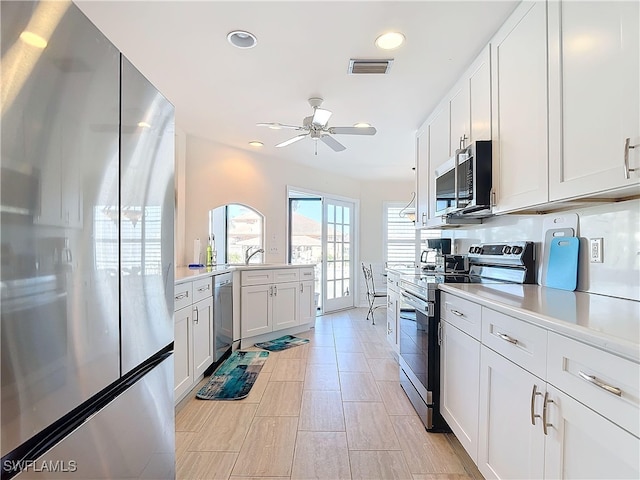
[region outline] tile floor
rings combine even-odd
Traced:
[[[248,397],[237,401],[205,401],[194,399],[196,389],[176,408],[177,479],[246,479],[267,478],[290,479],[363,479],[458,480],[483,478],[452,434],[431,434],[426,431],[399,385],[397,361],[385,338],[384,310],[377,312],[378,325],[365,321],[366,309],[355,309],[316,318],[315,329],[296,335],[310,338],[309,344],[271,353]]]

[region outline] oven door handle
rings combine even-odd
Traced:
[[[433,303],[424,301],[418,298],[408,294],[402,291],[401,295],[405,301],[405,302],[409,304],[420,311],[425,314],[429,317],[434,317],[434,307]]]

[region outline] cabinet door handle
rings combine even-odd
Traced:
[[[593,384],[602,389],[617,396],[621,396],[622,392],[621,388],[611,386],[600,381],[593,375],[589,375],[579,370],[578,374],[581,378],[588,382]]]
[[[422,220],[422,225],[426,225],[426,212],[424,212],[423,211],[421,219],[422,218],[421,222]]]
[[[194,312],[194,323],[198,324],[199,322],[199,313],[197,305],[193,310]]]
[[[549,403],[554,403],[554,401],[548,398],[548,392],[545,392],[544,396],[543,405],[543,410],[542,421],[543,431],[544,435],[548,435],[548,433],[547,428],[553,426],[552,424],[547,422],[547,418],[548,406]]]
[[[455,316],[463,317],[464,315],[463,313],[458,311],[454,309],[452,309],[450,310],[452,314],[457,315]]]
[[[630,145],[630,138],[626,138],[625,142],[624,151],[624,169],[625,179],[630,179],[630,172],[636,171],[636,168],[630,168],[629,163],[629,150],[640,146],[640,144],[636,145]]]
[[[273,296],[273,286],[270,286],[269,289],[269,296]]]
[[[203,292],[209,290],[210,288],[209,284],[206,284],[208,285],[198,288],[198,292]]]
[[[518,344],[518,340],[506,334],[497,332],[496,331],[495,335],[503,340],[515,345]]]
[[[188,298],[188,291],[183,292],[175,296],[175,300],[179,300],[184,298]]]
[[[535,414],[535,397],[538,396],[542,395],[542,393],[537,391],[537,386],[534,384],[532,391],[531,398],[530,414],[531,416],[531,422],[535,427],[535,419],[542,417],[539,415]]]
[[[303,293],[304,291],[304,287],[302,283],[300,283],[300,292]]]
[[[274,285],[273,287],[274,291],[274,296],[277,296],[277,286]]]
[[[442,335],[443,325],[444,324],[440,323],[438,325],[438,345],[442,345]]]

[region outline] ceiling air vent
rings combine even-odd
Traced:
[[[387,74],[389,71],[393,62],[393,59],[378,59],[374,60],[356,59],[350,59],[349,65],[348,74],[352,75],[367,74]]]

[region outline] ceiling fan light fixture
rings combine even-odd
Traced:
[[[253,147],[259,148],[260,147],[264,146],[263,142],[257,141],[250,141],[248,144]]]
[[[353,126],[357,128],[367,128],[372,126],[368,123],[364,122],[359,122],[353,125]]]
[[[312,121],[314,125],[322,126],[326,125],[332,113],[331,111],[319,108],[314,108],[314,113]]]
[[[252,33],[245,31],[241,30],[237,30],[228,33],[227,40],[234,46],[238,48],[245,49],[253,48],[257,43],[257,39]]]
[[[385,50],[391,50],[397,48],[404,43],[405,37],[402,33],[398,32],[387,32],[377,37],[375,41],[375,45],[379,48]]]

